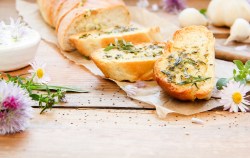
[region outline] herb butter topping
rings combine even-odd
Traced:
[[[121,33],[132,32],[138,30],[139,28],[128,26],[117,26],[113,28],[108,30],[102,31],[99,30],[101,29],[96,29],[100,31],[98,33],[94,33],[90,34],[91,33],[85,33],[79,36],[79,39],[86,38],[90,36],[93,37],[97,37],[102,35],[113,34],[117,34]],[[99,28],[101,28],[100,26]]]
[[[118,60],[119,59],[123,60],[138,59],[155,58],[159,57],[163,54],[164,48],[164,44],[155,44],[151,43],[138,45],[134,45],[130,42],[127,42],[123,40],[116,40],[114,44],[111,44],[104,49],[104,53],[103,58],[106,59],[114,59]]]
[[[183,85],[190,84],[195,86],[198,88],[200,83],[202,82],[206,82],[204,81],[208,80],[212,78],[209,76],[204,76],[205,73],[206,75],[207,68],[210,66],[214,66],[208,63],[208,55],[210,54],[204,53],[206,54],[198,52],[201,51],[196,47],[195,47],[191,50],[183,50],[179,49],[178,51],[174,52],[167,56],[167,60],[165,69],[161,71],[163,74],[167,76],[167,78],[168,82],[173,83],[179,85]]]
[[[117,26],[112,29],[113,30],[108,31],[104,31],[105,34],[117,33],[132,32],[136,30],[137,30],[139,29],[135,27],[123,26]]]

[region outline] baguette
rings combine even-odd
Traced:
[[[131,43],[136,44],[146,42],[158,42],[162,41],[162,38],[160,34],[160,30],[159,27],[152,28],[146,29],[141,29],[134,27],[124,27],[117,26],[117,27],[103,31],[96,31],[86,32],[74,35],[70,37],[70,41],[79,52],[84,55],[88,57],[89,57],[91,53],[98,49],[103,48],[107,46],[111,43],[115,43],[115,39],[123,39],[126,41],[133,42]]]
[[[59,26],[62,19],[71,11],[76,8],[80,7],[84,7],[85,9],[89,9],[94,7],[99,8],[103,8],[114,5],[125,5],[125,3],[121,0],[104,0],[100,1],[92,0],[37,0],[38,5],[42,16],[46,23],[52,27],[56,28],[56,30],[57,30]]]
[[[110,45],[104,49],[97,50],[90,55],[92,59],[97,66],[103,73],[105,77],[113,79],[119,81],[127,81],[134,82],[140,80],[153,80],[153,69],[155,61],[162,55],[164,50],[165,44],[163,43],[146,43],[134,45],[130,42],[126,42],[123,40],[119,40],[114,43]]]
[[[58,34],[57,32],[58,42],[62,50],[67,51],[71,51],[75,49],[73,45],[70,44],[69,38],[70,36],[78,33],[83,32],[101,29],[105,29],[121,25],[121,26],[125,26],[129,25],[130,20],[130,16],[127,8],[123,5],[113,5],[108,7],[102,8],[98,8],[94,5],[92,9],[89,5],[88,9],[81,7],[74,9],[65,16],[62,20],[58,28]]]
[[[85,5],[83,4],[86,3],[81,0],[67,0],[65,1],[61,1],[63,2],[59,3],[59,8],[55,8],[54,27],[55,25],[56,30],[57,30],[59,26],[61,21],[69,12],[75,8]]]
[[[160,86],[165,90],[167,94],[171,96],[180,100],[190,100],[194,101],[196,99],[209,99],[211,96],[213,88],[214,88],[215,80],[214,64],[215,60],[214,44],[215,40],[212,33],[208,31],[206,27],[200,26],[190,26],[177,31],[174,35],[173,42],[168,43],[166,48],[165,53],[161,58],[156,61],[154,69],[155,79]]]
[[[53,8],[51,9],[53,9],[52,13],[52,17],[53,21],[52,19],[53,25],[53,27],[55,27],[57,23],[58,18],[60,11],[64,5],[64,2],[65,4],[67,0],[57,0]]]
[[[57,2],[57,0],[37,0],[38,5],[42,16],[45,22],[52,27],[53,27],[53,19],[51,15],[53,14],[53,8],[54,6]]]
[[[59,9],[58,14],[55,19],[55,27],[57,31],[58,29],[58,28],[63,18],[71,11],[76,8],[82,7],[84,9],[101,8],[110,7],[108,6],[117,5],[124,5],[124,2],[120,0],[105,0],[101,1],[91,0],[66,0]]]

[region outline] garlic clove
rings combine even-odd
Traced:
[[[208,21],[205,16],[200,13],[197,9],[193,8],[187,8],[185,9],[180,13],[178,18],[179,20],[180,26],[183,27],[189,26],[192,25],[201,25],[206,26],[208,25]]]
[[[232,41],[242,42],[248,40],[248,39],[250,35],[250,27],[249,23],[245,19],[239,18],[235,20],[235,21],[230,29],[230,35],[229,37],[224,44],[227,45]]]
[[[207,10],[207,14],[206,14],[213,25],[218,26],[224,26],[231,27],[236,19],[238,18],[242,18],[248,20],[246,21],[250,21],[250,5],[249,0],[211,0],[208,6]]]

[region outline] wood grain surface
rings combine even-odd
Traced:
[[[175,158],[180,158],[184,157],[191,158],[212,158],[233,157],[238,158],[245,157],[249,157],[249,147],[250,137],[248,136],[250,131],[249,114],[228,114],[228,112],[208,112],[192,116],[182,116],[173,114],[165,120],[160,120],[155,116],[155,111],[147,110],[102,110],[76,109],[72,110],[66,109],[56,109],[44,115],[39,115],[36,109],[36,114],[31,122],[31,126],[27,131],[13,135],[0,136],[0,158],[27,158],[31,157],[56,158],[67,157],[71,158],[94,157],[115,157],[124,158],[133,157],[140,158],[151,157],[164,158],[168,157]],[[205,121],[205,125],[200,125],[191,123],[191,117],[196,117]]]
[[[250,149],[249,144],[250,140],[249,133],[250,132],[249,113],[239,113],[233,114],[221,111],[212,111],[190,116],[184,116],[173,114],[169,115],[166,119],[162,120],[157,117],[154,110],[150,110],[151,106],[129,99],[113,82],[94,76],[84,68],[76,65],[66,59],[52,46],[42,41],[36,58],[47,63],[48,72],[52,79],[52,84],[69,85],[85,89],[91,92],[87,94],[68,94],[67,97],[69,104],[61,105],[42,115],[39,114],[40,109],[34,108],[34,116],[30,123],[30,127],[24,132],[12,135],[0,136],[0,158],[53,158],[70,157],[80,158],[85,157],[89,158],[94,157],[120,157],[118,158],[134,157],[138,158],[143,157],[169,157],[178,158],[182,157],[199,158],[214,158],[231,157],[235,158],[244,157],[249,157],[249,153]],[[0,0],[0,20],[5,20],[12,16],[17,17],[14,5],[15,0]],[[192,0],[187,2],[202,8],[209,2],[206,0]],[[205,125],[201,125],[190,123],[193,117],[201,119],[205,121]],[[31,67],[27,67],[17,71],[10,73],[14,75],[25,73]]]
[[[218,59],[222,59],[230,61],[237,60],[241,60],[243,62],[247,62],[245,61],[250,60],[250,45],[245,43],[243,43],[231,42],[227,45],[224,44],[226,40],[227,39],[216,39],[216,56]]]

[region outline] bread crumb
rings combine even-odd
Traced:
[[[193,118],[191,119],[192,123],[203,125],[204,125],[205,122],[202,120],[197,118]]]

